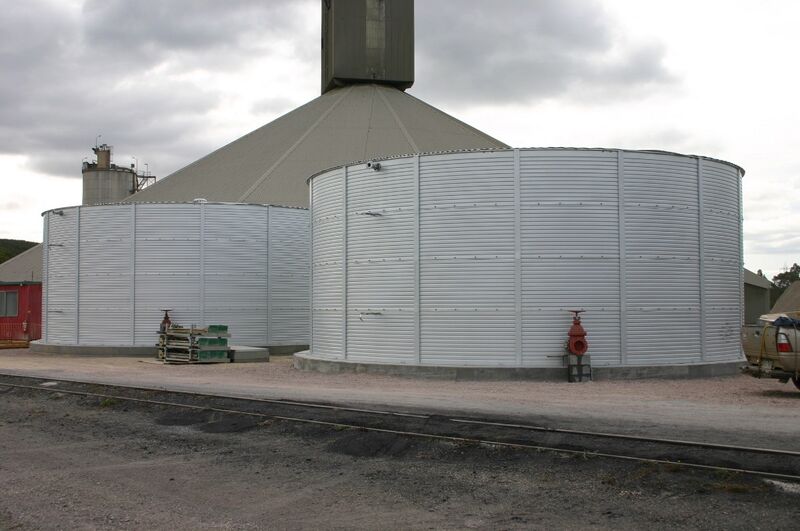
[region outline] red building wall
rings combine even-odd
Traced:
[[[16,317],[0,317],[0,340],[35,340],[41,338],[42,324],[42,283],[20,282],[22,283],[0,283],[0,291],[16,291],[18,295],[18,310]]]

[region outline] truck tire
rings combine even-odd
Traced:
[[[800,378],[792,376],[792,381],[795,386],[799,391],[800,389]]]

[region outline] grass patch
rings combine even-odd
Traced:
[[[103,408],[107,408],[115,406],[119,404],[121,402],[117,399],[113,398],[104,398],[99,402],[99,406]]]

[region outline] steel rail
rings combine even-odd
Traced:
[[[311,402],[295,401],[283,399],[272,399],[239,395],[227,395],[196,392],[192,391],[174,390],[163,387],[136,386],[114,383],[106,383],[60,378],[45,378],[34,376],[0,373],[0,377],[33,379],[37,380],[70,383],[82,385],[94,385],[140,391],[161,392],[196,397],[202,397],[224,399],[231,399],[310,408],[346,411],[352,412],[423,419],[429,419],[429,415],[373,409],[360,408]]]
[[[787,474],[742,468],[649,458],[620,454],[520,443],[515,443],[483,439],[372,427],[363,425],[325,421],[222,408],[155,400],[92,392],[0,382],[1,386],[53,393],[58,393],[92,397],[179,408],[215,412],[307,424],[317,425],[341,429],[350,429],[398,435],[409,437],[495,447],[541,451],[580,456],[587,458],[598,457],[644,463],[674,466],[711,471],[720,471],[793,481],[800,481],[800,475]],[[211,395],[216,398],[225,399],[226,397]],[[209,395],[195,394],[201,396],[211,396]],[[63,380],[47,380],[51,381],[65,381]]]
[[[685,440],[591,431],[490,421],[456,417],[450,418],[445,415],[437,415],[437,417],[456,423],[502,427],[541,432],[641,442],[654,443],[720,450],[800,457],[800,451],[723,444],[700,441]],[[134,386],[122,384],[101,383],[59,378],[59,379],[24,376],[4,373],[0,373],[0,377],[24,378],[48,381],[72,383],[82,385],[95,385],[140,391],[155,391],[194,397],[241,400],[254,402],[340,411],[424,419],[430,419],[431,415],[375,409],[371,409],[282,399],[273,399],[235,395],[203,393],[191,391],[173,390],[161,387]]]
[[[800,457],[800,451],[731,445],[698,441],[690,441],[677,439],[655,438],[634,435],[587,431],[510,423],[495,422],[456,418],[451,418],[450,421],[463,424],[469,424],[512,428],[530,431],[544,432],[604,438],[653,443],[659,443],[691,447],[745,452]]]

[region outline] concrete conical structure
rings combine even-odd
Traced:
[[[775,304],[771,309],[771,313],[793,312],[800,311],[800,281],[795,281],[785,290],[777,300]]]
[[[328,91],[319,97],[183,168],[126,200],[135,202],[158,201],[189,201],[200,197],[213,201],[228,201],[303,206],[308,204],[307,178],[318,172],[336,165],[378,157],[444,150],[509,147],[503,143],[408,94],[392,86],[380,84],[353,84]]]

